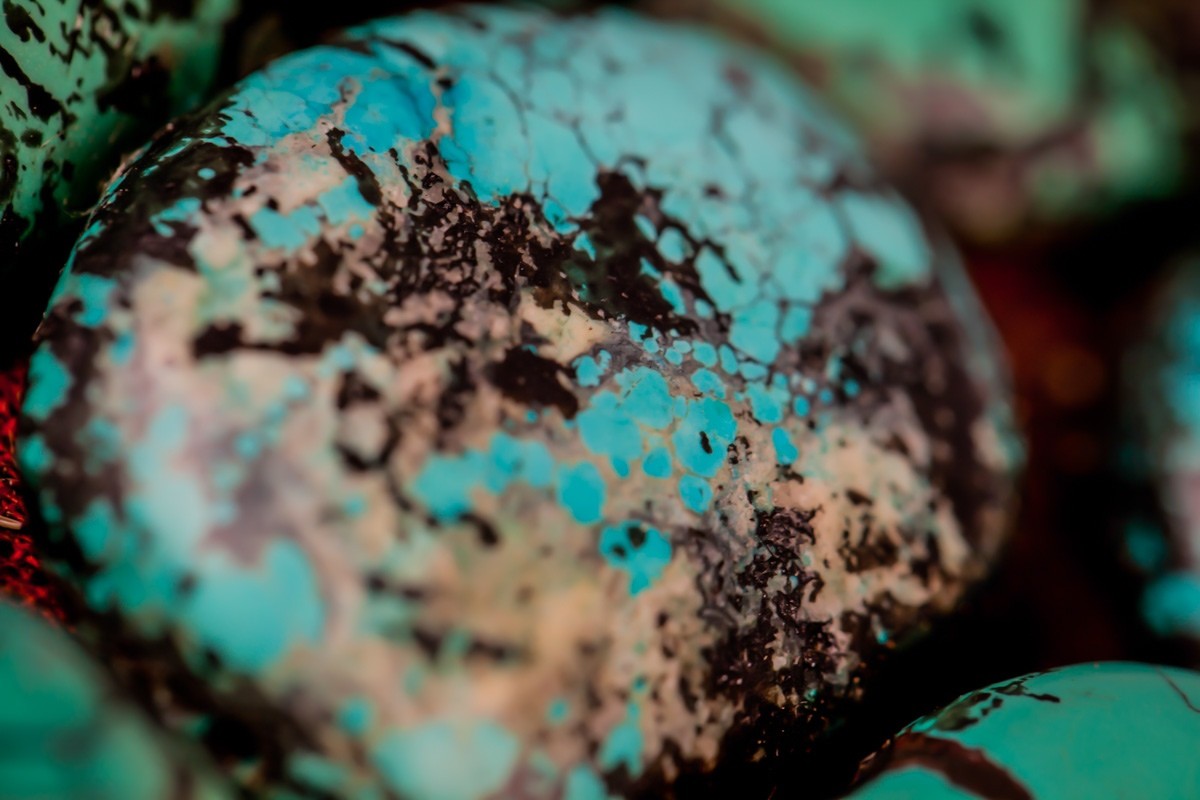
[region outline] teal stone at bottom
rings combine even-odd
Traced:
[[[92,800],[224,800],[235,796],[200,755],[173,741],[129,700],[120,698],[111,682],[67,634],[7,603],[0,603],[0,796],[8,800],[67,800],[74,797]]]
[[[1158,800],[1183,800],[1200,796],[1200,673],[1173,668],[1129,663],[1083,664],[1025,676],[969,693],[938,712],[908,725],[881,753],[868,760],[863,770],[877,775],[847,800],[995,798],[1050,800],[1073,798],[1154,798]]]

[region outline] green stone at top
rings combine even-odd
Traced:
[[[0,82],[0,274],[22,265],[11,256],[30,235],[49,237],[64,221],[87,212],[120,156],[140,143],[173,114],[188,110],[206,99],[213,86],[226,25],[238,10],[238,0],[200,0],[181,4],[146,0],[90,2],[68,0],[57,2],[6,2],[0,28],[0,51],[5,55]]]
[[[685,5],[669,0],[645,0],[651,5],[714,16],[724,25],[749,28],[756,38],[768,42],[812,79],[823,96],[848,115],[871,142],[874,156],[895,176],[926,197],[956,229],[974,239],[994,240],[1015,234],[1021,226],[1070,223],[1132,201],[1163,196],[1178,188],[1183,170],[1185,111],[1173,79],[1150,45],[1123,15],[1095,11],[1083,0],[912,0],[899,6],[888,0],[705,0]]]

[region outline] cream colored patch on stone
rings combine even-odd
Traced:
[[[569,313],[563,314],[561,309],[544,309],[535,302],[531,293],[523,292],[515,316],[529,323],[548,343],[543,346],[543,355],[565,364],[590,351],[612,336],[612,326],[606,322],[592,319],[578,309],[570,308]]]
[[[799,509],[817,511],[811,522],[816,537],[811,549],[812,562],[837,565],[845,559],[838,553],[844,542],[843,532],[850,529],[853,538],[859,531],[856,521],[864,512],[864,507],[852,503],[845,491],[854,488],[874,500],[868,509],[872,518],[871,537],[887,540],[898,549],[907,545],[901,532],[921,538],[930,530],[938,530],[939,545],[948,563],[958,566],[968,552],[952,516],[936,521],[930,518],[926,503],[935,497],[924,476],[914,471],[911,463],[896,453],[880,449],[849,427],[835,421],[822,433],[824,443],[843,442],[847,445],[804,448],[795,468],[806,478],[804,484],[789,483],[785,492],[777,492],[777,501],[790,500]],[[911,574],[911,560],[900,558],[892,565],[869,568],[853,574],[839,569],[822,570],[826,585],[804,609],[809,619],[838,619],[846,610],[868,615],[867,603],[881,600],[886,592],[907,604],[918,606],[927,601],[931,591]]]
[[[388,429],[382,409],[375,403],[357,403],[342,411],[338,423],[337,444],[365,462],[371,462],[378,458],[382,452],[388,436]]]

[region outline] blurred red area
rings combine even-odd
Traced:
[[[16,410],[20,401],[26,374],[25,365],[20,365],[0,375],[0,525],[6,529],[23,527],[27,520],[25,505],[19,493],[15,458]]]
[[[1029,670],[1085,661],[1123,658],[1129,649],[1117,604],[1121,603],[1095,562],[1107,534],[1092,517],[1102,504],[1090,493],[1106,481],[1111,440],[1111,398],[1117,356],[1107,334],[1106,316],[1068,287],[1041,254],[1027,254],[1019,260],[979,257],[972,259],[971,273],[1009,354],[1015,387],[1018,418],[1027,436],[1028,462],[1015,537],[991,602],[1025,619],[1026,634],[1034,645]],[[1085,551],[1091,538],[1092,558]]]
[[[62,622],[64,615],[56,587],[37,554],[34,534],[16,467],[15,448],[17,412],[26,383],[27,371],[25,362],[21,361],[0,373],[0,593],[21,604],[36,609],[49,618]]]

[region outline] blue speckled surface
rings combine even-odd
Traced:
[[[581,799],[661,785],[724,758],[770,757],[787,719],[795,741],[821,734],[839,703],[857,696],[866,665],[956,603],[987,570],[1003,539],[1020,454],[992,341],[951,254],[929,240],[911,210],[873,177],[852,141],[781,68],[703,33],[664,28],[618,11],[571,19],[533,12],[472,8],[378,22],[335,43],[282,59],[153,144],[110,185],[57,291],[33,361],[20,456],[58,541],[59,557],[97,613],[181,660],[170,665],[202,680],[211,718],[234,719],[260,745],[237,774],[252,787],[281,782],[298,794],[475,798],[501,793]]]
[[[965,695],[945,708],[906,727],[866,769],[883,772],[850,796],[854,800],[1005,798],[1011,800],[1053,800],[1057,798],[1153,798],[1186,800],[1200,795],[1200,765],[1195,756],[1200,734],[1200,673],[1139,663],[1082,664],[1003,682]]]

